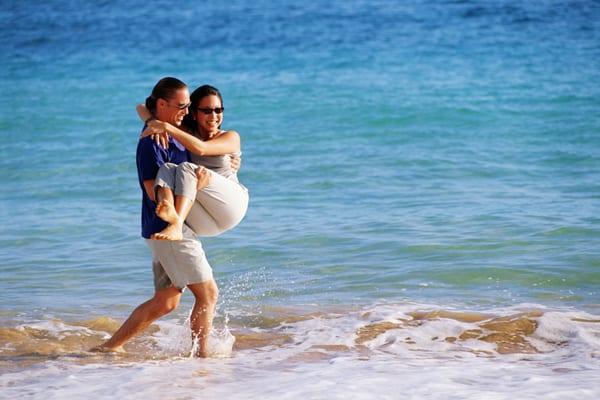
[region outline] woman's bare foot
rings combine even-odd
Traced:
[[[164,240],[177,241],[183,239],[182,229],[182,225],[178,223],[174,224],[171,224],[166,228],[160,232],[154,234],[150,237],[155,240]]]
[[[163,199],[158,204],[156,208],[156,212],[157,216],[166,222],[170,224],[174,224],[178,223],[179,217],[176,210],[174,206],[170,201]]]

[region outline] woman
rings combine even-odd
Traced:
[[[192,163],[185,162],[178,165],[167,163],[161,167],[156,177],[155,190],[159,201],[156,212],[159,217],[170,224],[164,230],[153,235],[151,239],[162,240],[181,240],[184,220],[199,236],[214,236],[234,227],[243,219],[247,209],[249,198],[247,189],[239,183],[236,171],[231,164],[231,157],[241,157],[240,135],[236,132],[221,130],[224,110],[222,97],[218,89],[208,85],[204,85],[195,90],[190,97],[189,113],[185,118],[183,124],[185,131],[171,124],[154,119],[145,106],[137,106],[138,114],[148,124],[141,136],[161,135],[164,141],[165,135],[171,135],[188,150]]]

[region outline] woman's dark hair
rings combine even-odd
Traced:
[[[188,86],[179,79],[171,77],[165,77],[158,81],[154,88],[153,88],[151,96],[147,97],[145,104],[147,109],[154,115],[156,111],[156,103],[159,98],[166,100],[173,98],[178,90],[184,89]]]
[[[198,106],[202,99],[208,96],[213,95],[217,96],[220,100],[221,104],[221,107],[224,107],[223,99],[221,94],[219,90],[212,86],[208,85],[204,85],[197,88],[190,96],[191,106],[190,104],[189,112],[184,118],[182,123],[186,128],[192,132],[196,132],[196,122],[192,114],[197,110]]]

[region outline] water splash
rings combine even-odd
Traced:
[[[218,358],[224,358],[231,357],[236,339],[234,335],[230,331],[228,326],[229,322],[229,318],[226,314],[223,328],[219,329],[214,326],[210,334],[208,342],[208,351],[209,357]]]

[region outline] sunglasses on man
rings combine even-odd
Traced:
[[[167,106],[174,108],[177,108],[179,110],[183,110],[187,108],[191,105],[191,102],[189,102],[185,104],[172,105],[167,102]]]

